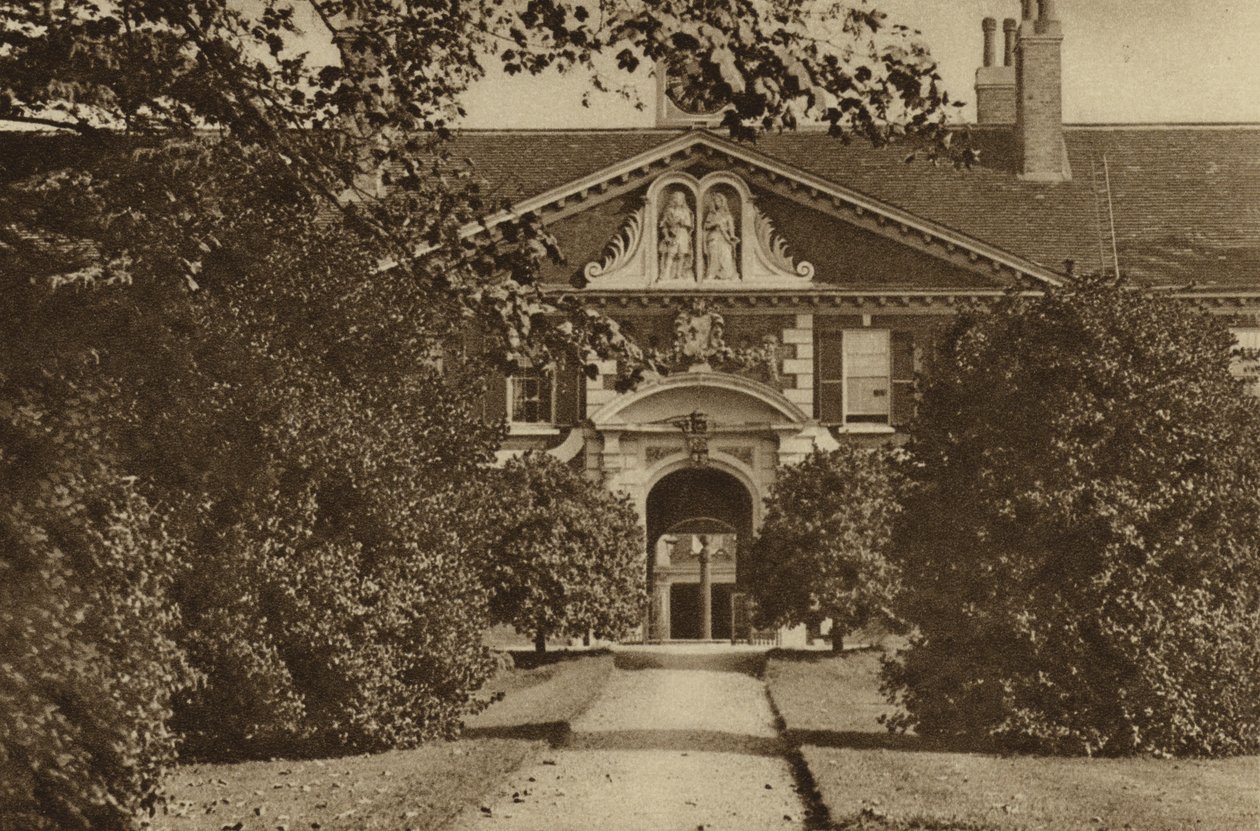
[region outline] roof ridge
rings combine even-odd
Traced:
[[[522,128],[480,128],[454,127],[451,132],[457,135],[464,134],[494,134],[498,135],[527,134],[590,134],[599,133],[644,134],[657,133],[665,135],[674,135],[687,133],[689,128],[631,127],[591,127],[587,128],[575,127],[560,128],[556,127]]]
[[[1117,122],[1113,123],[1065,123],[1063,128],[1074,130],[1200,130],[1255,130],[1260,129],[1260,122]]]

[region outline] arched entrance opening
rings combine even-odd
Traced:
[[[648,635],[650,640],[695,640],[728,639],[732,636],[732,597],[737,579],[737,554],[739,542],[752,534],[753,510],[751,493],[735,476],[713,467],[680,469],[665,476],[653,486],[647,497],[646,513],[649,553],[646,576],[651,604]]]

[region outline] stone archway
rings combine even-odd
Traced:
[[[747,539],[753,528],[753,498],[747,487],[733,474],[714,467],[689,467],[670,472],[657,481],[647,494],[646,517],[649,553],[646,576],[652,607],[649,623],[649,640],[698,640],[729,639],[732,635],[732,598],[737,581],[739,539]]]

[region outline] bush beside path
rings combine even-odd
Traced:
[[[769,657],[765,676],[773,702],[785,721],[789,740],[798,745],[835,828],[940,831],[1009,831],[1016,829],[1174,831],[1197,828],[1219,831],[1252,831],[1260,826],[1260,756],[1219,760],[1125,759],[1007,756],[929,747],[913,735],[891,735],[876,719],[892,710],[879,691],[879,651],[853,651],[843,654],[774,652]]]
[[[524,655],[517,668],[501,672],[482,692],[483,697],[502,693],[504,698],[468,721],[467,729],[457,742],[434,741],[417,749],[329,759],[186,765],[174,769],[168,780],[170,801],[167,814],[156,817],[153,827],[170,831],[220,831],[224,828],[299,831],[361,829],[430,831],[444,827],[466,806],[475,805],[510,773],[564,739],[569,725],[602,691],[613,670],[613,657],[606,653],[553,654],[542,660]]]

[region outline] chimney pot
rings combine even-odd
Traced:
[[[1035,6],[1036,0],[1022,0],[1022,19],[1025,21],[1032,21],[1035,17]]]
[[[1004,54],[1003,65],[1009,67],[1014,65],[1014,55],[1016,43],[1016,33],[1018,28],[1018,24],[1016,20],[1012,18],[1008,18],[1003,21],[1004,39]]]
[[[984,43],[983,60],[983,66],[990,67],[994,65],[995,61],[995,38],[997,27],[997,22],[995,18],[989,17],[985,17],[982,22],[983,39]]]
[[[1006,32],[1005,52],[999,65],[997,37],[998,22],[996,18],[986,17],[981,21],[984,40],[983,66],[978,69],[976,75],[976,91],[977,125],[1013,124],[1016,119],[1016,75],[1012,59],[1014,32]]]
[[[1034,24],[1034,30],[1037,35],[1061,36],[1062,32],[1061,24],[1058,18],[1056,3],[1052,0],[1038,0],[1039,17]]]

